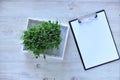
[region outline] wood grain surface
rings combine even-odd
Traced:
[[[58,20],[61,24],[66,24],[69,28],[68,21],[70,20],[83,15],[103,9],[105,9],[108,17],[115,41],[117,45],[119,52],[120,50],[120,0],[0,0],[0,80],[120,80],[120,60],[91,69],[87,71],[84,70],[83,66],[78,53],[71,31],[69,33],[65,56],[63,61],[52,61],[54,62],[45,61],[41,58],[36,60],[32,55],[23,51],[21,41],[21,36],[24,30],[26,30],[27,26],[26,27],[27,19],[28,17],[32,17],[42,19],[54,20]]]

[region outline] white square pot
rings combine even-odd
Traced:
[[[60,44],[58,50],[57,48],[51,49],[53,50],[48,50],[46,55],[46,59],[47,61],[52,60],[63,60],[65,52],[67,40],[69,32],[69,27],[61,25],[60,27],[61,31],[61,35],[62,41]],[[31,28],[38,24],[41,24],[43,22],[48,21],[46,20],[43,21],[38,19],[33,18],[29,18],[28,21],[27,25],[27,29]],[[40,56],[44,56],[42,54]],[[42,57],[40,57],[40,58],[41,58]]]

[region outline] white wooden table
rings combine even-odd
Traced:
[[[26,23],[27,17],[33,17],[41,19],[48,19],[57,20],[61,23],[68,25],[68,21],[77,17],[93,12],[103,9],[105,9],[108,17],[113,34],[119,51],[120,53],[120,0],[0,0],[0,80],[120,80],[120,60],[98,67],[85,71],[84,69],[77,50],[71,31],[70,31],[65,55],[64,60],[61,62],[48,62],[41,60],[37,60],[32,56],[30,54],[24,53],[22,49],[20,35],[21,37],[22,33],[26,28]],[[38,67],[36,67],[36,64],[38,64]]]

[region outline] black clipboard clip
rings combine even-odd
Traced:
[[[92,21],[98,17],[97,14],[97,12],[87,15],[77,18],[79,23],[87,22]]]

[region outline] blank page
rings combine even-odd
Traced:
[[[93,20],[80,23],[79,24],[78,20],[72,21],[71,24],[74,34],[75,38],[76,38],[77,44],[80,50],[81,56],[83,60],[84,65],[86,69],[102,64],[115,60],[119,58],[119,55],[118,55],[116,47],[114,43],[113,38],[111,34],[111,32],[107,21],[106,18],[104,11],[97,13],[97,18],[96,18]]]

